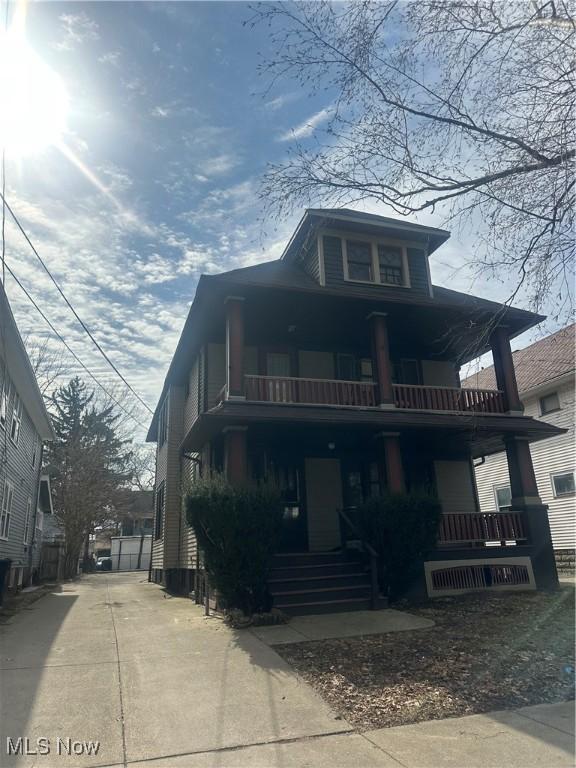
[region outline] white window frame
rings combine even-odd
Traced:
[[[545,416],[550,414],[555,413],[561,410],[561,406],[560,399],[558,391],[553,391],[543,395],[539,399],[539,404],[540,416]],[[555,396],[558,404],[557,407],[547,410],[543,410],[543,401],[550,397],[552,397]]]
[[[9,536],[13,503],[14,487],[10,481],[6,480],[4,485],[0,510],[0,540],[8,540]]]
[[[31,497],[28,497],[27,501],[25,517],[24,524],[24,530],[23,541],[24,545],[29,545],[30,531],[31,514],[32,506],[32,501]]]
[[[493,485],[493,490],[496,509],[498,512],[502,509],[506,509],[508,507],[501,507],[498,500],[498,490],[501,490],[505,488],[509,488],[511,493],[510,483],[501,483]]]
[[[322,234],[340,237],[341,244],[344,280],[348,282],[397,288],[411,288],[408,260],[408,248],[420,249],[426,257],[426,248],[421,244],[409,243],[394,239],[371,237],[354,233],[345,233],[341,232],[335,233],[326,232]],[[359,280],[349,277],[348,264],[347,241],[365,242],[371,244],[372,270],[375,280]],[[403,284],[388,283],[381,280],[378,250],[379,245],[398,247],[401,251],[402,261]]]
[[[2,429],[6,429],[8,410],[8,405],[10,393],[10,380],[6,371],[4,373],[4,378],[0,387],[0,426]]]
[[[14,445],[18,445],[22,422],[22,414],[23,408],[21,399],[18,393],[15,390],[13,401],[12,418],[10,428],[10,438]],[[17,426],[14,433],[14,426],[15,422]]]
[[[556,477],[567,475],[571,474],[576,486],[576,480],[574,470],[567,470],[565,471],[556,471],[550,474],[550,480],[553,494],[554,498],[562,499],[565,498],[570,498],[576,495],[576,491],[570,491],[572,492],[557,494],[556,489],[555,483],[554,481]]]
[[[39,442],[39,436],[37,432],[34,432],[32,447],[31,464],[31,468],[36,468],[37,462],[37,458]]]

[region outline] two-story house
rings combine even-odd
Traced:
[[[0,582],[0,601],[3,588],[15,589],[28,584],[39,564],[42,534],[42,514],[39,508],[39,492],[43,443],[54,439],[54,432],[32,369],[3,287],[0,286],[0,571],[4,577]]]
[[[295,611],[367,607],[370,587],[349,563],[342,545],[342,512],[384,489],[395,491],[432,486],[440,497],[444,514],[437,548],[423,569],[429,595],[437,595],[479,588],[554,586],[557,580],[546,509],[540,502],[528,444],[561,433],[555,426],[523,415],[518,396],[509,340],[542,320],[542,316],[432,285],[428,259],[450,236],[446,231],[344,209],[307,210],[279,260],[201,278],[148,433],[148,440],[157,442],[157,459],[152,576],[173,589],[190,590],[200,560],[193,534],[184,521],[182,499],[186,487],[200,473],[222,470],[233,485],[271,478],[281,487],[286,502],[282,551],[273,570],[275,604]],[[512,496],[512,511],[487,516],[480,513],[472,459],[506,451]],[[460,389],[459,365],[491,349],[496,364],[497,389]]]
[[[512,352],[520,398],[524,408],[524,414],[564,429],[565,433],[531,444],[531,452],[540,498],[548,506],[553,545],[559,565],[573,563],[576,546],[576,487],[575,480],[576,458],[575,429],[576,416],[575,401],[575,325],[573,324],[522,349]],[[478,461],[475,469],[481,510],[508,509],[512,500],[505,454],[499,453]],[[496,386],[494,367],[489,365],[461,382],[464,387],[487,388]]]

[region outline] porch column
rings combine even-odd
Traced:
[[[504,439],[507,458],[512,500],[512,505],[541,504],[532,461],[528,439],[522,437],[512,436]]]
[[[247,481],[247,427],[242,426],[225,428],[224,433],[224,470],[227,481],[234,486],[244,485]]]
[[[390,360],[387,323],[387,317],[386,313],[373,312],[367,317],[371,323],[372,329],[372,338],[373,352],[376,369],[376,375],[378,387],[378,403],[381,408],[394,408],[394,398],[392,384],[392,368]]]
[[[512,498],[511,503],[513,508],[521,511],[524,520],[536,586],[540,589],[553,589],[558,587],[558,578],[548,516],[548,507],[542,504],[538,491],[528,439],[517,436],[505,438],[505,443]]]
[[[512,354],[508,332],[506,327],[499,326],[492,334],[490,339],[497,385],[498,389],[504,393],[504,400],[505,410],[509,412],[523,413],[523,406],[520,400],[518,391]]]
[[[377,436],[378,454],[378,460],[380,479],[380,484],[382,489],[386,488],[390,493],[403,493],[405,490],[405,484],[400,444],[399,433],[381,433]]]
[[[244,297],[231,296],[226,299],[226,399],[244,399],[244,373],[243,369],[244,347]]]

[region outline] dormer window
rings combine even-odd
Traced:
[[[342,248],[344,279],[353,282],[372,283],[382,285],[400,287],[409,287],[409,282],[406,245],[369,238],[346,238],[342,237]]]

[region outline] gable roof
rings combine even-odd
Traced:
[[[575,353],[576,325],[572,324],[524,348],[513,352],[513,357],[519,393],[521,394],[558,378],[575,370]],[[470,388],[496,388],[496,380],[494,366],[492,365],[468,377],[462,381],[462,386]]]
[[[0,284],[0,358],[4,363],[23,404],[38,433],[43,441],[51,441],[55,437],[52,425],[36,380],[35,374],[26,351],[4,289]]]

